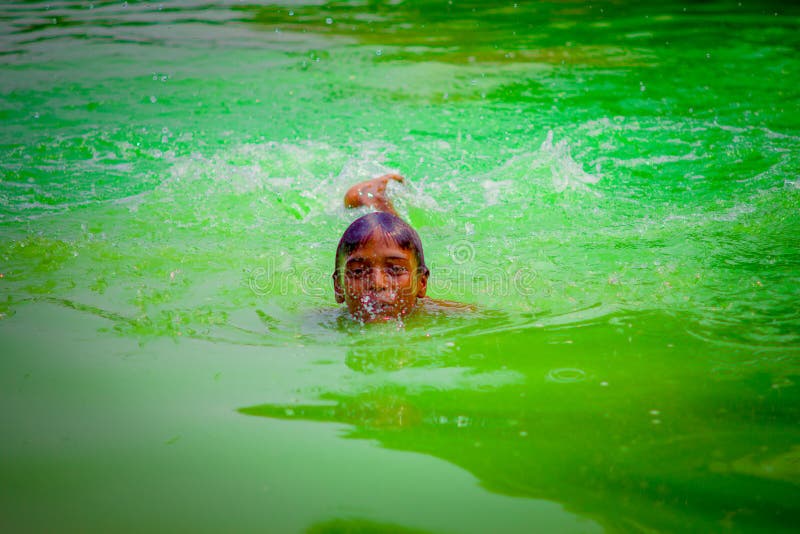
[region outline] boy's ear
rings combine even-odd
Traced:
[[[335,298],[337,303],[343,303],[345,300],[345,294],[343,288],[342,288],[338,271],[335,271],[332,276],[334,288]]]
[[[428,276],[429,276],[429,271],[426,269],[421,271],[418,275],[417,282],[417,298],[421,298],[426,296]]]

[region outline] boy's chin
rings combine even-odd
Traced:
[[[351,316],[356,320],[363,323],[385,323],[393,321],[402,321],[413,310],[413,306],[401,299],[394,300],[386,299],[380,299],[371,295],[367,295],[357,300],[348,300],[348,306]]]
[[[379,310],[355,310],[350,313],[357,320],[363,323],[377,324],[378,323],[384,323],[401,320],[406,315],[403,310],[389,309],[383,309]]]
[[[388,312],[384,313],[368,313],[354,314],[354,316],[362,322],[371,324],[380,323],[385,323],[399,320],[402,314],[396,313],[391,313]]]

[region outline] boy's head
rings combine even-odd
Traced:
[[[337,248],[335,269],[333,275],[334,288],[337,302],[346,302],[352,317],[365,322],[371,322],[403,317],[412,311],[417,299],[425,296],[429,271],[425,264],[421,242],[417,232],[397,216],[386,212],[374,212],[361,217],[352,223],[344,233]]]

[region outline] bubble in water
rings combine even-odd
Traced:
[[[551,382],[562,383],[574,383],[583,381],[586,377],[585,371],[577,368],[561,368],[550,370],[545,379]]]

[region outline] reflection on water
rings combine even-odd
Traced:
[[[655,315],[621,315],[567,329],[506,330],[502,337],[473,328],[472,335],[448,344],[438,337],[427,342],[412,330],[406,338],[393,338],[388,342],[380,336],[355,340],[343,363],[357,375],[333,387],[320,384],[303,396],[309,400],[290,404],[268,404],[240,408],[241,414],[278,419],[346,423],[348,438],[376,441],[383,447],[432,455],[464,468],[479,478],[485,489],[506,495],[551,500],[612,530],[704,530],[764,528],[790,530],[798,513],[797,462],[797,382],[800,370],[781,359],[764,359],[756,369],[746,363],[722,363],[732,355],[685,334],[684,319]],[[483,324],[491,332],[491,319]]]
[[[315,524],[310,527],[306,532],[308,534],[323,534],[340,533],[363,534],[392,532],[398,534],[423,534],[428,531],[409,528],[394,524],[380,523],[363,519],[336,519]]]

